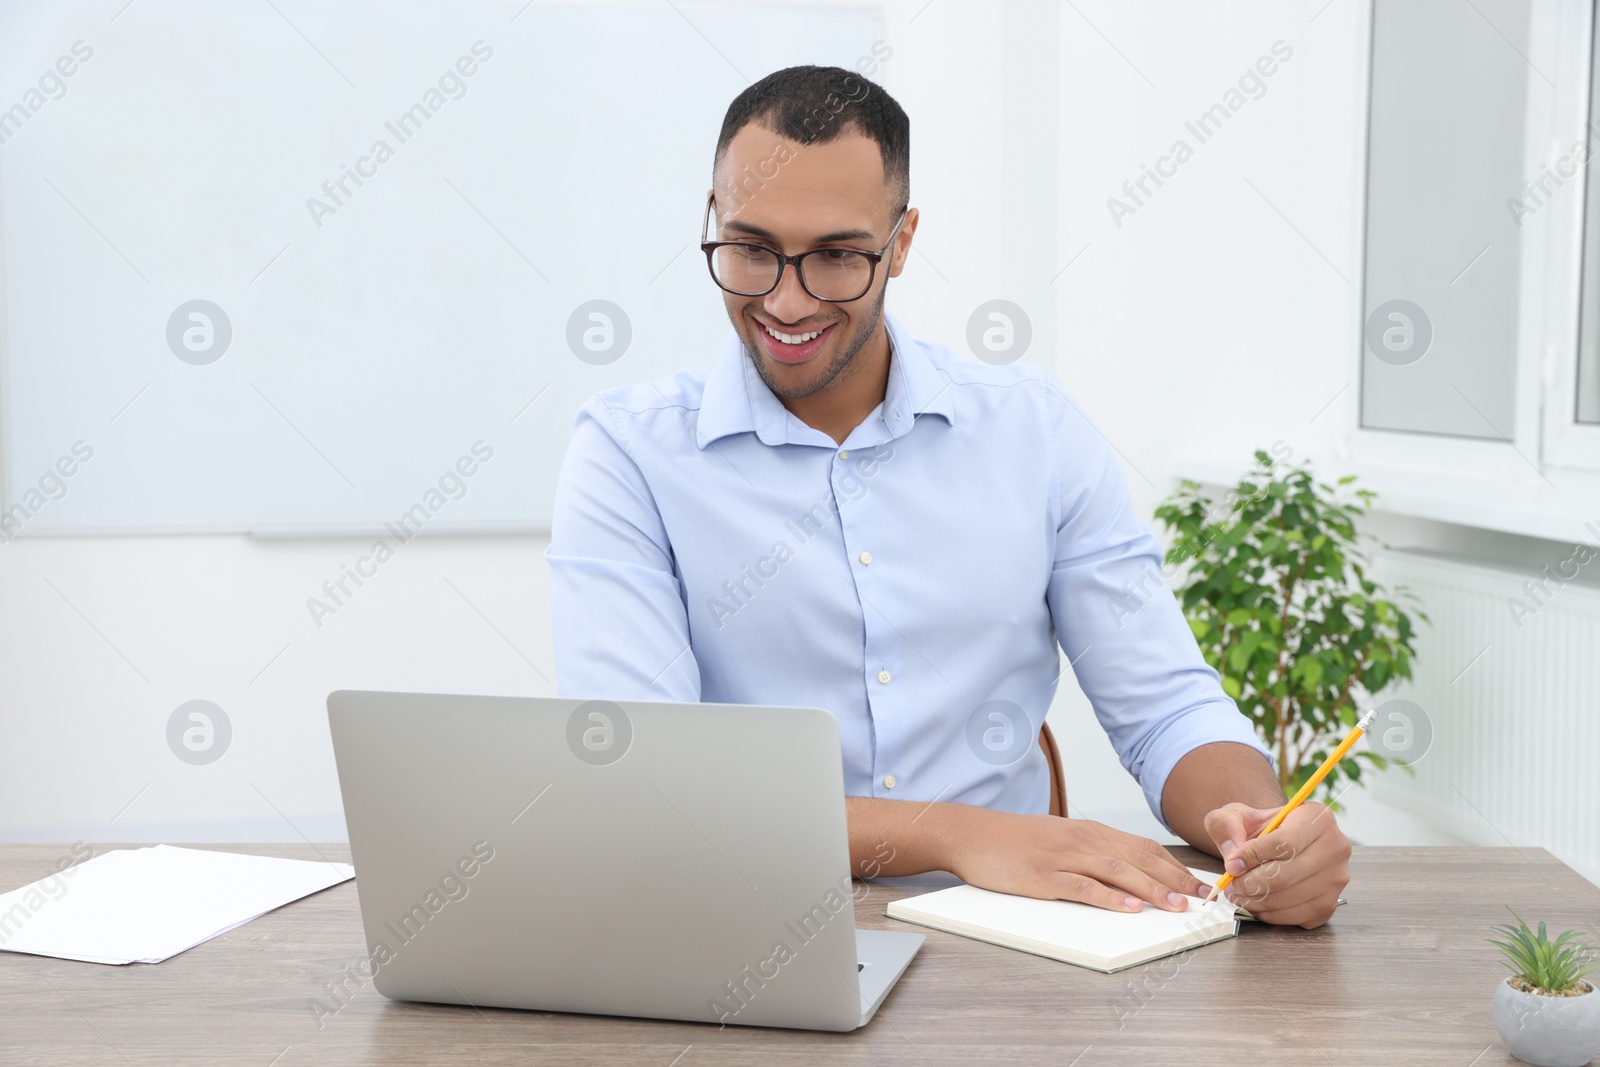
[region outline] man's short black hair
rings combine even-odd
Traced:
[[[897,212],[905,209],[909,195],[909,119],[899,104],[880,86],[857,73],[842,68],[806,65],[787,68],[773,73],[752,84],[733,100],[724,118],[714,155],[714,167],[719,164],[731,140],[746,126],[754,122],[804,146],[830,142],[852,129],[878,144],[886,178]]]

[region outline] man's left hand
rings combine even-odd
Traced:
[[[1277,814],[1278,808],[1256,808],[1234,802],[1207,813],[1203,824],[1225,861],[1225,870],[1235,878],[1223,894],[1264,922],[1314,928],[1326,922],[1334,913],[1340,893],[1349,882],[1350,843],[1326,805],[1308,801],[1289,814],[1280,827],[1264,837],[1253,837]]]

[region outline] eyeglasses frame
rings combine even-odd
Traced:
[[[777,289],[789,264],[794,263],[797,277],[804,291],[814,299],[830,303],[849,303],[863,298],[870,292],[876,280],[876,268],[897,239],[909,213],[909,207],[903,210],[885,245],[877,251],[849,248],[813,248],[794,256],[786,255],[768,246],[750,241],[708,241],[709,223],[715,200],[714,193],[708,195],[705,215],[703,220],[701,248],[706,256],[708,269],[715,283],[724,291],[736,296],[751,297],[765,296]],[[808,256],[827,251],[850,251],[867,258],[869,262],[869,275],[865,288],[856,296],[846,299],[822,297],[812,291],[805,282],[801,261]],[[739,246],[755,248],[777,257],[779,264],[772,286],[760,293],[742,293],[728,288],[717,277],[714,265],[714,255],[718,249],[727,246]]]

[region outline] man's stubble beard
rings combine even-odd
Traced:
[[[886,298],[887,284],[882,289],[868,316],[860,324],[843,349],[830,363],[816,382],[801,391],[786,390],[770,376],[763,354],[752,345],[760,343],[753,338],[743,338],[747,354],[764,383],[774,395],[787,399],[803,399],[814,395],[826,388],[847,371],[880,323]],[[741,311],[740,324],[749,324],[750,319],[744,318]],[[762,328],[756,323],[755,329]]]

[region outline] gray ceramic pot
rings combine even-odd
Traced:
[[[1590,993],[1576,997],[1551,997],[1528,993],[1515,989],[1506,981],[1499,985],[1493,997],[1493,1017],[1497,1032],[1513,1056],[1537,1067],[1586,1067],[1600,1048],[1600,994],[1590,982]]]

